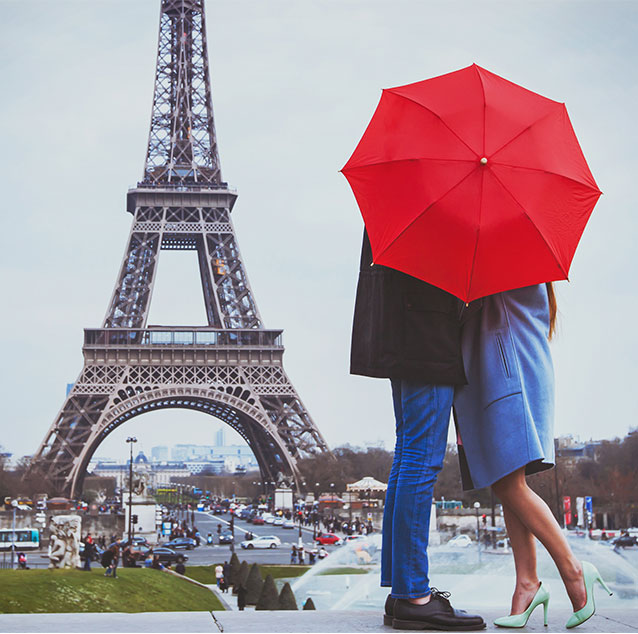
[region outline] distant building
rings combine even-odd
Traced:
[[[226,444],[225,439],[226,441],[225,434],[225,429],[222,425],[216,433],[216,437],[215,443],[216,447],[224,447]]]
[[[151,458],[153,462],[167,462],[169,458],[169,452],[167,446],[156,446],[151,449]]]
[[[133,470],[143,470],[149,477],[148,484],[152,489],[161,484],[170,483],[172,478],[182,478],[190,476],[191,472],[184,463],[177,462],[159,463],[150,462],[143,452],[139,452],[133,461]],[[116,479],[116,485],[122,489],[128,489],[129,473],[129,460],[123,463],[107,462],[98,462],[96,466],[92,469],[91,475],[102,477],[112,477]]]
[[[598,456],[598,451],[603,441],[599,440],[590,440],[586,442],[581,442],[579,438],[572,435],[565,435],[567,436],[559,437],[556,441],[557,455],[571,462],[576,462],[583,459],[596,460]]]

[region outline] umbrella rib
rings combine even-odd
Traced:
[[[560,173],[538,168],[514,165],[507,163],[491,161],[493,165],[506,167],[528,171],[539,172],[559,177],[573,182],[602,194],[598,187],[594,187],[590,184]]]
[[[421,107],[430,112],[441,121],[443,125],[477,157],[479,157],[475,150],[468,145],[466,141],[459,136],[443,119],[440,115],[427,106],[419,102],[412,98],[393,91],[393,89],[387,89],[390,93],[407,100]]]
[[[470,172],[438,198],[432,202],[412,219],[389,243],[384,249],[377,254],[376,259],[383,255],[408,229],[428,211],[446,197],[453,190],[460,185],[476,171],[476,169],[470,171]]]
[[[519,137],[526,132],[533,126],[537,124],[551,115],[555,113],[553,110],[543,115],[545,116],[540,117],[532,122],[513,137],[507,141],[500,147],[498,149],[491,153],[490,159],[492,160],[497,154],[514,141]]]
[[[483,78],[481,74],[477,65],[473,65],[478,76],[482,91],[483,97],[483,134],[482,155],[485,156],[486,140],[486,110],[487,106],[486,102],[485,87],[483,82]]]
[[[501,186],[510,196],[523,212],[542,240],[545,244],[555,260],[559,268],[566,278],[568,278],[568,274],[551,246],[547,241],[542,233],[527,212],[525,208],[517,199],[496,174],[492,171],[493,176]]]
[[[385,165],[393,163],[415,161],[430,161],[453,162],[475,163],[474,159],[450,159],[430,157],[420,157],[418,158],[391,159],[375,162],[367,163],[350,167],[345,166],[340,170],[342,173],[353,170],[381,165]]]
[[[479,198],[479,214],[477,226],[475,245],[471,268],[467,286],[466,298],[469,298],[473,277],[474,270],[476,261],[476,257],[480,235],[481,220],[483,204],[483,191],[485,175],[485,170],[482,170],[481,175],[481,184]]]

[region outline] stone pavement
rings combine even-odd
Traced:
[[[303,632],[314,633],[369,632],[392,633],[393,629],[382,625],[382,614],[372,611],[333,611],[265,612],[251,611],[216,612],[214,620],[209,612],[164,612],[128,614],[117,613],[63,614],[0,614],[0,632],[28,632],[109,633],[128,632],[143,633],[160,632],[181,633],[209,632],[214,634],[243,632],[276,633]],[[635,609],[605,609],[574,631],[580,634],[597,632],[612,633],[625,633],[638,632],[638,605]],[[543,627],[542,610],[537,610],[523,632],[543,632],[547,634],[564,631],[564,625],[569,615],[569,610],[550,610],[548,629]],[[481,612],[489,624],[486,632],[509,632],[491,625],[492,620],[501,615],[492,609]]]

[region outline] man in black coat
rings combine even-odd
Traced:
[[[386,601],[384,623],[399,629],[484,629],[483,618],[453,609],[448,599],[449,595],[429,587],[427,547],[433,488],[445,454],[448,428],[455,386],[466,383],[461,352],[461,316],[464,306],[460,300],[442,290],[401,272],[374,264],[368,235],[364,234],[353,326],[351,356],[351,374],[390,379],[396,426],[396,447],[386,495],[383,523],[381,585],[392,589]]]

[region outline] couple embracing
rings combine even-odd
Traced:
[[[451,411],[454,407],[463,489],[491,487],[503,506],[503,513],[514,557],[516,575],[510,613],[494,623],[504,627],[524,627],[533,609],[543,604],[546,624],[550,592],[537,575],[535,538],[541,542],[554,560],[574,609],[566,628],[576,627],[594,613],[593,582],[603,582],[594,565],[577,560],[547,504],[526,484],[526,476],[554,466],[553,434],[554,381],[549,342],[555,327],[556,303],[552,284],[540,284],[494,294],[466,304],[447,292],[395,269],[373,264],[369,238],[365,232],[355,308],[351,356],[351,373],[390,379],[396,427],[396,447],[386,497],[383,522],[381,586],[392,588],[385,605],[384,623],[398,629],[480,630],[486,626],[482,617],[451,607],[449,593],[430,587],[427,550],[433,488],[444,459]]]
[[[353,190],[366,226],[355,309],[351,362],[351,373],[390,379],[396,424],[396,447],[387,490],[383,524],[381,585],[392,589],[386,602],[384,622],[398,629],[480,630],[486,626],[482,617],[451,608],[449,594],[429,586],[427,543],[433,488],[445,454],[450,414],[454,408],[463,488],[491,487],[500,500],[517,571],[509,615],[496,619],[497,627],[524,627],[533,610],[543,604],[546,623],[550,592],[537,575],[535,539],[540,541],[554,560],[574,609],[566,628],[578,626],[594,614],[593,584],[598,581],[606,588],[594,565],[576,560],[564,535],[545,502],[528,487],[525,476],[553,467],[554,377],[548,341],[554,330],[557,309],[551,280],[566,279],[580,237],[600,195],[562,103],[543,97],[475,65],[430,79],[384,90],[374,115],[343,172]]]

